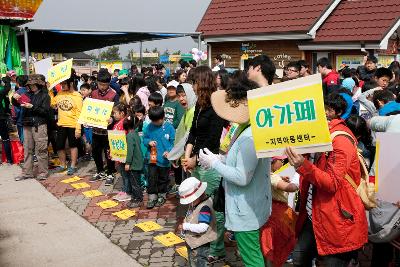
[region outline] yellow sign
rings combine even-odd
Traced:
[[[79,123],[98,128],[107,129],[109,119],[111,115],[112,110],[114,103],[109,101],[97,100],[99,99],[86,98],[83,102],[83,106],[78,121]]]
[[[155,237],[154,238],[158,241],[165,246],[171,246],[182,243],[185,241],[173,233],[171,232],[168,233],[163,235],[159,235]]]
[[[127,209],[123,210],[120,210],[122,211],[111,213],[121,219],[125,220],[137,214],[135,213],[137,212]]]
[[[108,130],[108,137],[110,149],[110,155],[112,160],[117,161],[124,163],[125,163],[127,154],[127,148],[126,135],[125,131],[112,130]]]
[[[188,260],[188,252],[187,247],[183,246],[179,246],[181,247],[176,248],[176,251],[179,255],[187,260]]]
[[[85,197],[90,198],[91,198],[103,195],[103,193],[98,190],[88,190],[90,191],[81,192],[83,193]]]
[[[81,182],[83,183],[75,183],[70,185],[76,189],[81,189],[90,187],[90,185],[85,182]]]
[[[69,59],[54,66],[49,69],[47,78],[51,88],[60,83],[70,78],[71,74],[72,65],[73,59]]]
[[[358,66],[363,65],[363,60],[364,56],[362,55],[338,55],[336,58],[336,69],[338,70],[342,68],[343,66],[347,66],[350,68],[356,68],[356,70]]]
[[[111,200],[107,200],[100,202],[96,203],[97,206],[99,206],[104,209],[112,208],[117,206],[118,204],[119,203]]]
[[[103,68],[107,68],[109,72],[113,72],[115,69],[119,69],[119,70],[123,69],[123,65],[122,61],[106,61],[104,62],[100,62],[100,67]]]
[[[135,226],[141,229],[145,232],[153,231],[158,230],[163,228],[163,227],[155,222],[151,221],[146,221],[148,222],[144,222],[136,224]]]
[[[295,148],[300,154],[309,153],[331,151],[332,147],[328,125],[325,114],[323,96],[321,75],[317,74],[306,77],[253,90],[248,92],[248,102],[250,117],[250,121],[256,150],[258,158],[265,157],[280,156],[284,154],[284,149],[290,146]]]
[[[77,176],[71,178],[65,179],[61,181],[60,182],[68,184],[69,183],[75,182],[81,180],[81,178]]]

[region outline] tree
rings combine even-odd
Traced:
[[[173,52],[172,55],[180,55],[181,54],[181,50],[180,50]]]
[[[152,53],[158,53],[159,55],[159,52],[157,48],[154,48],[152,51]]]
[[[143,53],[150,53],[150,51],[146,48]]]
[[[132,49],[131,48],[128,52],[128,55],[126,56],[126,60],[132,61],[132,54],[137,53]]]
[[[112,47],[108,47],[107,50],[100,53],[100,59],[103,60],[121,60],[121,57],[119,51],[119,47],[117,46],[110,46]]]
[[[162,55],[170,55],[170,53],[168,49],[166,49],[163,53]]]

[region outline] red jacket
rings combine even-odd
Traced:
[[[327,85],[327,86],[338,85],[339,85],[340,81],[340,74],[333,70],[331,72],[326,75],[323,79],[323,83]]]
[[[298,235],[307,217],[306,206],[309,186],[313,183],[312,216],[312,223],[318,251],[318,255],[330,255],[352,251],[361,248],[368,240],[368,228],[365,210],[362,201],[348,181],[344,178],[347,173],[352,177],[357,185],[360,183],[361,175],[359,162],[355,146],[348,137],[342,135],[334,138],[333,143],[333,152],[321,153],[319,158],[316,157],[316,161],[315,165],[307,160],[296,171],[301,175],[300,184],[300,211],[298,220],[296,226],[296,234]],[[353,135],[342,120],[335,119],[329,123],[330,132],[339,131],[345,131]]]

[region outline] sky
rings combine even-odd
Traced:
[[[80,30],[121,31],[179,33],[195,32],[195,31],[211,0],[115,0],[111,1],[107,0],[44,0],[34,17],[34,21],[25,25],[28,27],[34,29],[69,30]],[[143,49],[147,48],[151,50],[156,47],[161,53],[166,49],[172,52],[179,50],[183,52],[187,52],[198,45],[189,37],[171,39],[146,42],[143,43]],[[127,55],[129,50],[133,49],[139,52],[139,44],[128,44],[120,46],[120,53],[123,58]]]

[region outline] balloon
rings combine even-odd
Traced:
[[[207,60],[207,54],[203,53],[200,58],[201,58],[202,61]]]
[[[198,51],[197,54],[200,58],[203,53],[202,51]]]
[[[193,48],[191,52],[193,53],[191,54],[197,54],[199,50],[197,48]]]
[[[193,57],[193,58],[197,63],[200,59],[200,58],[196,53]]]

